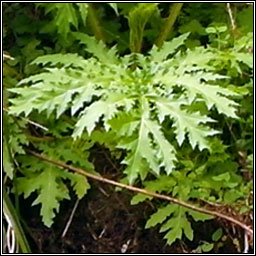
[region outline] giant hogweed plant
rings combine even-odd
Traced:
[[[76,54],[55,54],[38,57],[32,63],[42,67],[41,72],[21,80],[16,88],[8,89],[17,96],[10,99],[9,114],[27,117],[37,113],[60,125],[63,116],[69,116],[75,126],[64,127],[63,130],[72,131],[72,139],[59,143],[55,142],[39,144],[38,149],[49,156],[77,164],[86,169],[92,170],[93,166],[88,162],[88,152],[94,141],[100,141],[107,146],[111,144],[110,149],[121,150],[125,156],[121,162],[124,166],[125,180],[130,184],[141,181],[145,181],[147,177],[155,177],[156,181],[149,189],[160,192],[165,191],[170,193],[173,186],[182,179],[177,168],[181,157],[180,149],[185,145],[191,145],[190,153],[194,150],[211,153],[216,135],[222,131],[214,128],[216,122],[210,115],[213,110],[230,118],[236,118],[236,103],[232,98],[236,93],[219,85],[220,81],[228,77],[216,73],[211,63],[216,56],[206,48],[198,47],[192,50],[185,49],[183,45],[190,34],[184,34],[164,44],[160,48],[155,46],[145,55],[134,53],[123,56],[119,56],[115,47],[107,49],[103,43],[83,33],[76,32],[72,34],[82,45],[86,45],[86,52],[92,54],[88,59]],[[36,190],[39,195],[33,204],[41,204],[41,215],[46,226],[51,226],[60,201],[70,197],[64,180],[69,178],[79,198],[85,195],[89,185],[85,178],[77,174],[72,174],[24,156],[21,168],[24,177],[17,178],[18,191],[27,197]],[[196,220],[206,220],[209,216],[193,212],[181,206],[169,205],[157,212],[147,223],[148,228],[164,221],[168,216],[173,216],[162,226],[161,231],[168,231],[166,238],[170,244],[184,234],[192,240],[193,232],[186,214],[190,214]],[[74,144],[81,139],[85,141],[82,155],[76,154]],[[192,175],[190,181],[186,176],[184,180],[190,187],[193,182],[197,182],[192,186],[196,198],[196,188],[200,185],[200,181],[193,181]],[[180,186],[172,192],[174,196],[188,200]],[[145,200],[145,198],[134,199],[134,203]],[[192,104],[200,107],[191,109]]]

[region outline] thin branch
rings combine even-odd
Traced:
[[[227,8],[229,15],[230,19],[233,32],[234,34],[236,30],[236,26],[234,18],[232,12],[230,5],[230,3],[227,3]]]
[[[7,54],[3,53],[3,59],[6,59],[13,60],[15,59]]]
[[[165,195],[160,194],[150,191],[133,186],[120,183],[119,182],[108,179],[101,176],[95,175],[87,172],[82,169],[74,167],[74,166],[63,163],[65,162],[53,160],[40,154],[28,149],[26,149],[27,152],[35,157],[36,157],[47,162],[63,168],[71,170],[84,176],[98,181],[106,183],[139,193],[147,195],[153,197],[161,199],[166,200],[179,205],[201,213],[208,214],[215,217],[219,218],[224,219],[239,226],[245,230],[253,236],[253,232],[252,228],[241,222],[232,217],[223,214],[215,211],[213,211],[195,206],[178,199]]]
[[[118,170],[118,169],[114,162],[113,162],[104,149],[103,148],[103,153],[106,158],[108,161],[117,172]]]
[[[248,239],[248,235],[246,231],[244,234],[244,249],[243,253],[248,253],[249,247]]]
[[[19,117],[22,119],[34,126],[35,126],[46,131],[48,131],[48,128],[47,128],[42,125],[28,119],[23,117]],[[4,108],[2,109],[8,113],[9,111],[6,107],[2,107]]]
[[[70,226],[74,216],[76,210],[79,203],[80,199],[77,199],[77,200],[73,208],[70,216],[63,232],[61,237],[64,238]]]

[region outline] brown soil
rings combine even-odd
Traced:
[[[126,191],[116,192],[113,187],[105,184],[99,184],[95,182],[92,188],[86,197],[80,201],[76,210],[74,217],[68,230],[64,238],[62,235],[75,203],[76,199],[62,203],[60,210],[60,214],[58,214],[52,227],[49,229],[43,226],[39,217],[39,207],[32,207],[30,213],[26,212],[26,221],[33,238],[30,238],[34,253],[125,253],[182,253],[182,248],[179,243],[171,246],[166,246],[161,234],[155,229],[144,230],[145,218],[153,211],[150,205],[146,204],[132,206],[128,203],[133,194]]]

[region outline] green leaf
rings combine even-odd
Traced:
[[[207,136],[209,136],[219,133],[204,126],[198,125],[201,123],[212,122],[213,120],[211,118],[205,117],[198,113],[188,113],[180,109],[181,104],[186,104],[185,100],[168,101],[164,98],[160,98],[156,101],[156,105],[159,113],[159,119],[162,123],[165,117],[169,115],[170,119],[174,119],[174,125],[176,129],[175,132],[177,136],[177,140],[180,146],[182,144],[185,138],[185,135],[188,131],[188,135],[191,145],[194,149],[198,143],[200,150],[210,147],[206,139]]]
[[[71,111],[71,115],[74,116],[75,112],[76,114],[78,110],[82,108],[85,102],[91,102],[93,96],[100,96],[101,94],[101,92],[97,91],[93,86],[89,86],[87,87],[85,86],[79,90],[79,95],[77,95],[74,99],[72,103]]]
[[[152,199],[152,197],[148,196],[147,195],[138,193],[138,194],[134,196],[130,202],[131,205],[135,205],[141,203],[139,202],[143,202],[147,199]]]
[[[73,173],[68,173],[68,177],[71,181],[71,185],[73,186],[74,191],[75,191],[78,198],[78,199],[82,199],[87,193],[88,189],[90,189],[90,184],[88,182],[86,177],[79,174]]]
[[[87,19],[88,13],[88,4],[86,3],[76,3],[76,4],[79,8],[79,11],[84,25],[85,27]]]
[[[218,31],[213,27],[209,27],[205,29],[206,31],[206,33],[211,34],[211,33],[215,33]]]
[[[90,135],[93,130],[94,130],[96,123],[103,114],[105,114],[108,107],[108,105],[104,102],[100,101],[94,103],[87,108],[85,113],[83,114],[79,120],[76,125],[76,128],[72,136],[75,138],[81,136],[82,132],[83,132],[84,128],[86,128],[89,135]]]
[[[24,120],[16,120],[12,117],[9,115],[11,111],[8,111],[8,118],[4,120],[4,128],[5,140],[7,147],[5,150],[9,149],[9,160],[11,160],[10,156],[15,156],[16,152],[18,154],[25,154],[23,147],[24,146],[29,144],[29,142],[25,134],[24,135],[24,130],[26,127],[27,122]]]
[[[192,216],[195,221],[203,221],[213,219],[213,216],[207,214],[201,213],[197,211],[192,210],[188,210],[188,214]]]
[[[108,125],[108,121],[115,116],[115,115],[118,111],[118,107],[123,106],[127,109],[129,110],[134,101],[127,99],[126,99],[124,95],[117,95],[114,94],[110,96],[108,100],[104,101],[99,101],[95,102],[83,111],[79,120],[76,124],[76,128],[72,136],[72,137],[76,138],[80,136],[85,128],[86,128],[89,135],[91,134],[91,133],[94,129],[101,116],[104,116],[104,124],[107,131],[109,130],[110,126]]]
[[[160,167],[164,166],[167,174],[170,174],[171,172],[174,168],[174,161],[176,160],[174,147],[169,143],[160,130],[160,126],[155,122],[148,120],[147,119],[146,124],[149,130],[153,136],[155,141],[157,144],[156,148],[156,152],[160,160]]]
[[[183,232],[189,240],[193,240],[193,231],[190,223],[187,219],[185,213],[185,208],[183,208],[179,206],[177,206],[174,214],[168,221],[163,224],[159,232],[163,232],[169,230],[165,236],[164,238],[167,239],[167,244],[171,245],[172,243],[176,241],[176,239],[181,239],[182,235]]]
[[[227,30],[227,26],[219,26],[221,27],[217,27],[218,32],[221,33],[225,32]]]
[[[223,235],[223,231],[222,228],[218,228],[212,235],[212,240],[215,242],[219,241],[219,240],[222,236]]]
[[[35,64],[37,65],[42,64],[43,66],[47,65],[51,66],[55,66],[58,64],[60,64],[65,67],[71,67],[69,66],[78,67],[83,67],[86,63],[84,59],[85,58],[83,58],[77,54],[65,53],[67,54],[61,54],[57,53],[59,54],[53,54],[49,55],[41,56],[35,59],[31,64]],[[24,79],[18,84],[23,84],[28,82],[29,80]]]
[[[242,197],[243,197],[243,193],[234,189],[229,189],[231,190],[226,191],[224,195],[224,200],[225,202],[230,204],[231,203],[235,202],[238,199]]]
[[[10,179],[13,179],[14,172],[14,168],[10,154],[8,147],[8,145],[4,140],[3,145],[3,167],[4,171]]]
[[[181,239],[183,233],[191,242],[193,239],[193,230],[191,226],[190,222],[187,217],[186,213],[190,214],[196,221],[201,220],[201,221],[211,219],[212,216],[193,211],[187,208],[174,204],[168,204],[167,206],[158,209],[157,212],[152,215],[146,224],[146,228],[152,227],[160,223],[163,223],[160,229],[160,232],[164,232],[168,231],[164,238],[167,239],[167,244],[171,245],[177,239]],[[167,222],[165,220],[168,218]]]
[[[168,205],[162,208],[159,208],[157,212],[153,214],[147,222],[145,228],[149,228],[155,226],[160,223],[161,223],[174,212],[176,211],[177,207],[177,205],[173,204],[168,204]]]
[[[160,168],[163,165],[168,175],[174,167],[175,154],[175,150],[172,146],[164,137],[161,131],[159,126],[154,122],[149,120],[143,116],[138,127],[138,137],[134,140],[132,142],[120,144],[119,147],[124,148],[130,150],[130,152],[126,158],[121,162],[129,166],[125,170],[128,176],[130,184],[132,184],[139,174],[143,176],[143,173],[139,170],[143,170],[147,167],[143,163],[146,161],[151,169],[157,174],[159,174]],[[150,133],[153,137],[153,141],[157,146],[153,147],[150,137]],[[155,157],[158,156],[158,158]]]
[[[112,47],[111,49],[107,49],[106,45],[101,41],[98,41],[96,38],[88,36],[87,34],[79,32],[73,32],[72,34],[75,38],[75,39],[80,41],[80,44],[84,44],[87,46],[86,50],[91,53],[99,60],[103,63],[108,64],[117,64],[119,61],[116,55],[117,55],[117,51],[116,47]]]
[[[173,177],[172,177],[165,175],[159,175],[156,180],[148,181],[146,181],[142,184],[144,185],[146,190],[154,192],[158,192],[160,193],[164,191],[168,193],[171,191],[176,184],[176,182]],[[139,193],[133,197],[131,201],[131,204],[134,205],[144,201],[147,199],[152,199],[152,197],[142,194]]]
[[[230,179],[230,174],[227,172],[224,173],[217,176],[212,177],[213,180],[218,181],[229,181]]]
[[[41,208],[40,212],[43,221],[46,226],[49,227],[52,225],[55,215],[54,211],[59,212],[59,201],[65,199],[69,199],[68,190],[64,184],[57,181],[58,178],[61,174],[59,169],[52,166],[46,166],[49,167],[45,169],[40,175],[35,175],[28,177],[17,178],[17,188],[19,194],[24,193],[24,197],[27,198],[32,192],[36,191],[38,192],[38,196],[32,205],[41,204]]]
[[[120,144],[119,147],[128,149],[130,152],[126,158],[122,161],[122,163],[128,165],[128,166],[125,171],[128,177],[130,185],[131,184],[132,184],[138,176],[139,174],[143,175],[142,171],[146,168],[144,162],[149,161],[148,163],[153,170],[158,173],[159,171],[159,166],[156,160],[155,159],[154,155],[149,138],[149,131],[145,123],[145,119],[143,117],[139,125],[138,138],[131,142],[127,143]]]
[[[234,96],[237,94],[227,89],[222,88],[218,86],[215,86],[207,84],[200,84],[200,79],[202,78],[203,80],[203,73],[202,73],[195,76],[184,75],[181,79],[181,77],[177,80],[178,84],[185,87],[187,91],[190,102],[191,102],[196,98],[198,94],[202,96],[205,102],[208,107],[208,109],[211,109],[213,105],[216,107],[219,112],[231,117],[236,118],[237,116],[235,113],[236,109],[233,107],[238,105],[237,104],[236,102],[227,98],[221,95],[230,96]],[[215,78],[218,79],[218,77]]]
[[[204,244],[200,246],[203,252],[208,252],[212,250],[214,246],[214,244],[210,243],[204,243]]]
[[[187,218],[183,218],[181,219],[182,223],[183,231],[186,237],[191,241],[193,240],[194,234],[193,230],[190,223]]]
[[[246,64],[246,65],[252,69],[253,69],[253,54],[248,53],[236,52],[234,55],[234,56],[237,60]]]
[[[18,115],[23,112],[24,112],[27,117],[33,109],[37,109],[40,112],[46,110],[48,117],[53,111],[57,110],[57,118],[66,110],[71,100],[73,95],[78,91],[80,86],[74,83],[74,87],[70,89],[63,87],[65,86],[60,87],[59,85],[55,87],[55,91],[52,91],[52,84],[48,82],[52,79],[53,83],[58,82],[58,79],[63,81],[71,82],[74,78],[68,75],[64,70],[56,74],[56,70],[52,69],[49,73],[44,73],[39,75],[39,78],[36,74],[32,79],[37,83],[31,87],[21,88],[16,88],[10,89],[11,92],[20,94],[22,91],[22,95],[18,98],[14,98],[11,102],[15,105],[10,108],[10,113],[13,114]],[[39,82],[40,78],[44,80],[46,84]],[[26,103],[26,106],[22,105]]]
[[[118,10],[118,8],[117,3],[106,3],[115,11],[116,15],[119,15]]]
[[[175,38],[169,42],[164,42],[163,46],[160,48],[154,45],[150,52],[151,58],[152,61],[157,62],[161,62],[167,58],[167,57],[175,52],[177,48],[184,44],[185,41],[188,37],[190,33],[187,33]]]
[[[182,230],[179,226],[178,224],[176,227],[175,223],[175,219],[172,223],[170,222],[169,224],[171,225],[168,227],[174,227],[163,237],[167,240],[167,244],[170,245],[178,239],[181,239],[182,235]]]
[[[51,13],[53,18],[52,20],[52,24],[56,26],[59,35],[63,37],[66,41],[68,34],[71,30],[70,26],[72,25],[76,28],[78,28],[78,20],[75,9],[74,8],[72,3],[41,3],[36,5],[41,6],[45,8],[45,13]]]

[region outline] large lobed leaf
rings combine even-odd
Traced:
[[[165,44],[160,48],[153,47],[148,57],[141,54],[130,54],[121,58],[117,56],[115,48],[108,50],[103,43],[81,33],[72,34],[82,43],[87,45],[87,50],[97,58],[84,59],[74,54],[61,55],[61,54],[39,57],[34,63],[52,67],[41,73],[22,80],[19,84],[27,86],[9,90],[19,95],[11,100],[10,113],[20,115],[23,111],[27,116],[34,110],[41,112],[45,110],[48,116],[55,112],[58,119],[63,113],[79,116],[72,137],[77,140],[85,131],[90,136],[97,129],[101,127],[107,132],[111,130],[119,142],[118,146],[126,151],[127,155],[122,163],[128,166],[125,171],[131,184],[140,176],[143,180],[150,171],[157,176],[163,169],[168,175],[175,168],[176,150],[172,142],[167,139],[163,131],[164,119],[173,121],[174,134],[179,146],[187,139],[194,149],[197,145],[200,150],[206,149],[210,150],[209,136],[220,133],[208,126],[215,121],[200,112],[187,112],[191,104],[197,101],[205,104],[209,112],[214,106],[221,113],[233,118],[237,117],[235,112],[237,103],[230,98],[238,94],[218,85],[218,81],[227,77],[214,73],[214,68],[210,63],[216,57],[212,52],[201,47],[174,54],[186,40],[188,34],[182,35]],[[173,58],[168,59],[171,54]]]

